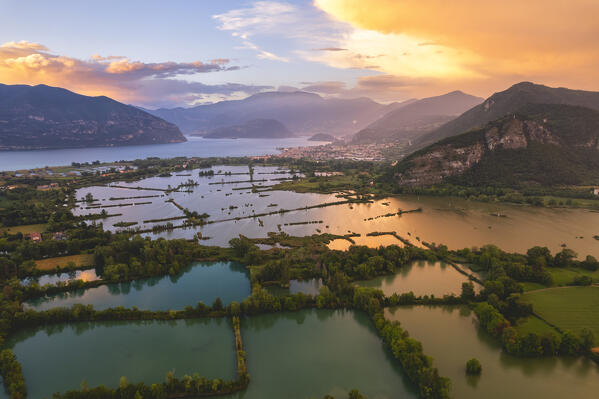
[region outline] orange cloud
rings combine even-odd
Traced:
[[[351,24],[355,29],[373,31],[387,37],[400,36],[431,45],[422,48],[440,46],[449,65],[458,66],[463,74],[453,82],[477,88],[478,93],[485,90],[501,88],[515,80],[530,79],[558,85],[570,85],[581,88],[599,89],[599,47],[596,42],[599,35],[599,2],[595,0],[506,0],[502,1],[440,0],[371,0],[367,2],[360,0],[315,0],[314,4],[335,19]],[[435,59],[424,54],[424,58],[417,62],[425,69],[439,64]],[[402,74],[387,67],[385,73]],[[443,73],[434,73],[429,75],[443,78]]]
[[[216,59],[206,63],[198,61],[186,63],[167,62],[159,63],[146,63],[138,61],[132,61],[122,56],[109,56],[105,57],[95,54],[88,61],[54,54],[41,44],[22,41],[20,42],[8,42],[0,45],[0,82],[7,84],[44,84],[63,87],[87,95],[105,95],[124,102],[150,106],[163,106],[188,105],[205,98],[210,99],[219,94],[227,96],[240,93],[251,94],[267,88],[263,86],[249,86],[237,84],[207,85],[197,82],[190,82],[174,78],[180,76],[239,69],[237,66],[228,66],[229,59]]]

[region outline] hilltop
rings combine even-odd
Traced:
[[[502,185],[517,186],[525,184],[555,185],[592,184],[599,182],[599,111],[584,107],[552,104],[529,104],[515,112],[488,123],[484,127],[471,130],[462,134],[444,139],[413,154],[398,164],[395,169],[396,178],[401,185],[423,186],[445,182],[467,185]]]
[[[187,141],[179,129],[174,125],[132,106],[126,105],[104,96],[92,97],[77,94],[65,89],[43,85],[34,86],[20,85],[0,85],[0,150],[115,146],[142,144],[161,144]]]
[[[405,140],[414,140],[430,132],[475,106],[481,103],[483,99],[459,91],[455,91],[443,95],[416,100],[411,100],[406,103],[401,103],[395,108],[357,133],[351,141],[355,144],[395,142]]]
[[[462,133],[471,129],[481,127],[490,122],[511,113],[515,112],[527,104],[558,104],[579,106],[599,110],[599,92],[595,92],[562,88],[554,88],[529,82],[522,82],[512,86],[504,91],[493,94],[482,103],[465,112],[457,118],[450,121],[428,134],[423,136],[418,140],[417,148],[421,148],[436,141]]]
[[[397,104],[384,105],[367,98],[344,99],[324,98],[316,94],[300,91],[293,92],[267,92],[256,94],[241,100],[222,101],[217,103],[196,106],[191,108],[181,108],[149,110],[149,112],[179,126],[183,132],[202,135],[216,128],[242,124],[249,120],[260,119],[273,119],[280,122],[297,135],[312,135],[318,133],[327,133],[335,135],[345,135],[354,133],[380,117],[394,108]]]
[[[273,139],[293,137],[293,135],[281,122],[271,119],[254,119],[243,124],[217,128],[210,131],[208,134],[204,135],[205,138],[269,138]]]

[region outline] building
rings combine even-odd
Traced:
[[[49,189],[54,189],[59,187],[58,183],[52,183],[48,185],[41,185],[37,186],[37,190],[44,191],[51,190]]]
[[[53,235],[53,240],[65,240],[67,239],[67,235],[63,232],[55,232]]]
[[[42,241],[42,238],[40,233],[35,232],[28,234],[29,239],[35,242],[39,242]]]

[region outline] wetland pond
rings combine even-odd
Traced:
[[[117,388],[122,375],[130,382],[144,382],[149,384],[164,381],[167,372],[174,371],[177,377],[195,373],[208,378],[235,379],[235,365],[234,336],[230,319],[217,319],[196,319],[190,320],[127,322],[123,321],[105,322],[84,322],[21,330],[7,341],[5,346],[11,347],[22,367],[27,389],[28,398],[34,399],[49,398],[55,393],[80,388],[83,380],[89,388],[101,385]]]
[[[54,274],[48,274],[42,275],[38,277],[30,277],[22,279],[21,282],[23,285],[27,285],[33,282],[37,283],[41,286],[48,284],[54,285],[60,282],[67,283],[74,280],[92,281],[99,280],[101,277],[97,273],[95,269],[91,268],[92,269],[79,270],[73,271]]]
[[[474,313],[466,307],[452,306],[407,306],[387,309],[385,315],[388,319],[399,321],[404,329],[423,344],[425,354],[432,357],[441,375],[452,379],[452,397],[461,399],[476,398],[498,399],[503,398],[521,399],[530,398],[545,398],[549,399],[568,398],[596,398],[599,391],[599,367],[589,359],[583,358],[546,357],[542,358],[521,358],[508,355],[502,352],[501,345],[480,329]],[[478,376],[467,376],[465,372],[466,361],[476,357],[482,365],[482,374]]]
[[[210,306],[218,296],[226,306],[233,301],[240,302],[251,294],[249,273],[242,264],[231,262],[196,262],[186,268],[178,276],[166,276],[149,278],[123,283],[111,283],[97,287],[56,294],[30,300],[26,302],[26,307],[39,311],[55,307],[69,307],[77,303],[94,306],[97,310],[120,306],[128,308],[135,306],[143,310],[182,310],[186,305],[195,306],[201,301]]]
[[[97,186],[78,189],[76,196],[80,199],[90,192],[96,200],[90,204],[80,202],[74,212],[77,216],[104,211],[113,216],[102,220],[106,229],[121,230],[114,224],[138,222],[130,228],[150,229],[157,224],[165,224],[151,220],[184,217],[183,212],[168,200],[172,199],[183,208],[211,215],[206,225],[147,234],[154,237],[177,238],[193,238],[199,231],[205,239],[204,244],[227,246],[230,239],[242,234],[249,237],[266,237],[268,232],[283,231],[291,235],[304,236],[321,232],[343,235],[352,232],[361,234],[356,243],[374,247],[391,244],[404,245],[393,236],[365,236],[373,232],[395,232],[415,245],[424,241],[442,243],[453,249],[494,244],[509,252],[524,252],[535,245],[548,246],[554,253],[561,250],[563,243],[583,257],[589,254],[599,257],[599,242],[592,237],[598,234],[599,213],[581,209],[545,208],[498,203],[485,203],[445,197],[398,196],[368,203],[341,204],[254,217],[253,215],[320,205],[345,200],[333,194],[298,193],[287,191],[268,191],[269,187],[294,176],[293,171],[272,167],[255,167],[251,176],[247,166],[213,166],[214,176],[199,176],[200,169],[186,171],[166,177],[153,177],[133,182],[119,182],[106,186]],[[198,185],[167,193],[163,190],[179,186],[190,178]],[[334,249],[343,249],[350,244],[344,240],[336,240],[329,245]],[[401,210],[411,210],[421,208],[422,212],[385,216]],[[182,225],[183,218],[170,221],[175,225]],[[259,190],[252,192],[252,186],[257,186]]]
[[[390,296],[396,293],[399,295],[412,291],[415,296],[433,295],[437,297],[454,294],[459,296],[461,292],[462,283],[470,281],[468,277],[458,271],[452,266],[443,262],[437,262],[417,261],[409,265],[405,265],[393,275],[380,276],[370,280],[356,282],[357,286],[381,289],[386,296]],[[476,291],[480,291],[480,284],[473,282]]]
[[[279,398],[294,399],[321,398],[328,394],[338,398],[346,397],[350,389],[357,389],[369,399],[417,398],[417,393],[402,372],[401,368],[384,347],[374,327],[366,314],[362,312],[323,310],[312,310],[288,312],[248,317],[242,320],[242,332],[245,349],[248,355],[248,369],[251,376],[251,382],[246,391],[232,396],[237,399],[272,399]]]

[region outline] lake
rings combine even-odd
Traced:
[[[26,307],[39,311],[57,307],[69,307],[77,303],[94,306],[97,310],[120,306],[128,308],[135,306],[143,310],[182,310],[186,305],[196,306],[199,300],[210,306],[218,296],[226,306],[233,301],[240,302],[251,294],[249,274],[243,265],[232,262],[195,263],[184,269],[182,273],[176,276],[167,276],[142,279],[125,283],[113,283],[91,288],[64,293],[33,299],[26,302]]]
[[[126,322],[85,322],[22,330],[10,338],[6,345],[12,348],[22,367],[29,398],[38,399],[71,389],[79,389],[83,380],[90,387],[104,385],[117,388],[120,377],[125,375],[129,382],[164,382],[167,371],[174,371],[176,376],[197,373],[208,378],[219,378],[231,380],[236,378],[233,329],[229,319],[195,319],[193,320]]]
[[[284,168],[268,167],[255,167],[251,184],[248,166],[212,166],[213,172],[222,174],[200,178],[198,170],[184,172],[167,177],[155,177],[127,183],[114,183],[112,187],[97,186],[77,190],[77,199],[90,193],[98,200],[92,205],[106,207],[86,209],[89,204],[79,203],[74,212],[77,216],[104,211],[110,214],[123,214],[102,220],[106,229],[121,230],[114,225],[120,222],[139,222],[133,227],[150,228],[155,224],[144,220],[184,216],[183,212],[167,200],[172,199],[181,206],[200,213],[207,212],[214,223],[196,227],[162,232],[151,236],[169,238],[192,238],[199,232],[208,239],[204,244],[227,246],[230,239],[242,234],[249,237],[266,237],[268,232],[283,231],[291,235],[302,236],[323,232],[342,235],[354,232],[362,235],[353,239],[359,244],[374,247],[393,244],[404,246],[402,242],[390,235],[367,236],[368,233],[393,231],[419,247],[423,241],[442,243],[453,249],[494,244],[507,251],[523,253],[534,245],[547,246],[556,254],[565,245],[584,257],[589,254],[599,257],[599,242],[592,237],[598,233],[599,213],[582,209],[544,208],[498,203],[486,203],[454,198],[399,196],[362,204],[347,204],[307,209],[300,208],[344,200],[333,194],[299,193],[278,190],[262,191],[284,179],[289,179],[294,175]],[[134,187],[161,189],[176,187],[190,178],[199,185],[166,195],[163,191],[139,190]],[[345,249],[351,244],[344,240],[336,240],[329,245],[333,249]],[[422,212],[408,213],[398,216],[384,217],[388,213],[422,208]],[[118,199],[149,195],[156,197],[133,199]],[[275,213],[281,209],[298,209],[288,213]],[[264,186],[260,190],[252,192],[251,185]],[[252,215],[276,212],[271,215],[256,217]],[[182,220],[174,220],[173,225],[180,225]]]
[[[23,279],[21,282],[23,285],[27,285],[32,282],[36,282],[42,286],[47,284],[51,284],[53,285],[59,282],[69,282],[74,280],[93,281],[100,279],[100,276],[97,275],[96,270],[92,268],[93,269],[78,270],[74,271],[55,274],[47,274],[36,277],[31,277]]]
[[[320,398],[329,394],[339,399],[346,398],[348,390],[357,389],[369,399],[417,398],[417,394],[409,381],[405,378],[401,369],[384,347],[367,315],[361,312],[322,310],[305,310],[296,312],[287,312],[242,318],[242,333],[245,349],[248,355],[248,369],[251,376],[251,381],[246,391],[232,396],[237,399],[305,399]]]
[[[599,367],[590,360],[581,358],[519,358],[503,353],[499,344],[478,327],[478,323],[472,311],[465,307],[446,307],[411,306],[387,309],[385,316],[389,319],[399,321],[412,337],[422,342],[425,354],[434,358],[434,365],[438,368],[441,375],[452,379],[452,397],[461,399],[476,398],[498,399],[507,398],[517,399],[540,398],[552,399],[571,398],[596,398],[599,391]],[[477,358],[482,366],[482,374],[478,376],[465,376],[465,363],[472,358]]]
[[[470,281],[468,277],[458,271],[450,265],[443,262],[436,262],[418,261],[404,266],[392,275],[382,276],[366,281],[357,281],[356,284],[362,287],[376,288],[382,290],[386,296],[390,296],[397,292],[398,295],[412,291],[416,296],[433,295],[436,297],[453,294],[460,295],[461,291],[462,283]],[[480,285],[474,282],[475,288],[480,289]]]
[[[290,280],[289,287],[273,286],[269,286],[265,287],[270,293],[277,296],[281,296],[292,295],[300,292],[304,294],[311,295],[315,296],[319,294],[319,289],[323,286],[322,279],[311,279],[307,280]]]
[[[2,151],[0,157],[0,171],[40,168],[47,166],[65,166],[75,162],[84,163],[98,160],[102,162],[112,162],[123,160],[145,159],[149,157],[170,158],[182,156],[193,157],[232,157],[276,154],[280,152],[278,148],[284,147],[309,146],[327,144],[322,142],[309,141],[307,137],[290,138],[274,140],[270,139],[209,139],[187,136],[188,141],[183,143],[110,147],[82,148],[43,150],[23,151]]]

